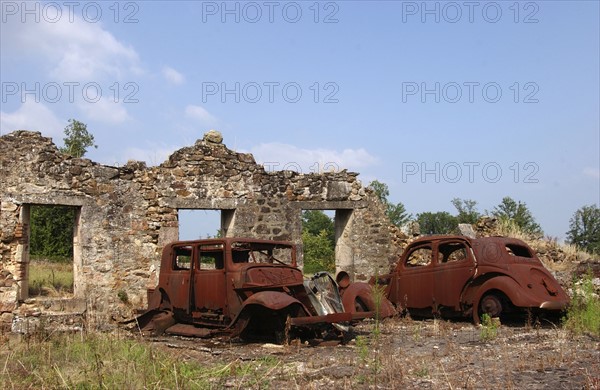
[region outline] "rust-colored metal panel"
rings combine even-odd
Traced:
[[[385,295],[384,286],[374,287],[366,283],[351,283],[345,288],[341,288],[342,300],[345,311],[351,313],[374,313],[371,315],[367,315],[367,317],[373,317],[376,315],[380,318],[385,318],[393,316],[396,312],[392,304]],[[375,294],[382,294],[377,297],[373,292],[373,288],[380,288],[381,291]]]

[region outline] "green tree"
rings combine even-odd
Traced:
[[[477,205],[477,201],[466,199],[454,198],[451,202],[457,210],[458,214],[456,217],[458,223],[475,224],[481,216],[476,207]]]
[[[320,271],[324,271],[335,272],[335,250],[329,239],[327,231],[323,230],[316,235],[312,234],[307,231],[303,231],[302,236],[303,241],[304,263],[304,273],[310,274]]]
[[[412,217],[406,210],[404,205],[400,202],[396,204],[391,203],[388,199],[389,194],[389,190],[388,185],[377,180],[373,180],[368,186],[373,190],[380,200],[384,205],[386,209],[386,214],[392,223],[398,227],[400,227],[410,221]]]
[[[303,232],[307,232],[314,236],[320,235],[322,231],[326,231],[325,235],[333,249],[335,246],[335,230],[334,223],[330,217],[320,210],[307,210],[302,213],[302,226]]]
[[[542,235],[543,232],[540,226],[535,220],[531,213],[524,202],[516,201],[509,197],[504,197],[501,203],[492,210],[492,215],[499,219],[513,222],[524,232],[537,235]]]
[[[567,239],[569,243],[574,244],[583,249],[591,253],[600,254],[600,208],[594,204],[589,206],[584,206],[576,211],[570,221],[569,231],[567,233]]]
[[[335,271],[335,230],[334,223],[330,217],[320,210],[307,210],[302,213],[302,233],[304,260],[304,273],[314,273],[320,271]]]
[[[92,147],[97,148],[94,142],[94,136],[88,132],[86,124],[74,119],[69,119],[69,124],[65,127],[64,132],[65,136],[64,141],[65,146],[59,149],[61,152],[78,158],[82,157],[87,153],[87,148]]]
[[[30,252],[33,257],[44,257],[50,261],[67,262],[71,260],[73,255],[73,234],[75,211],[74,207],[62,206],[42,206],[32,205],[30,213]]]
[[[429,235],[436,234],[451,234],[456,232],[458,227],[458,221],[456,217],[447,212],[438,212],[434,213],[430,212],[425,212],[417,215],[416,219],[419,224],[419,227],[421,234]]]

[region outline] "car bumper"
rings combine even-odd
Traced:
[[[541,303],[539,307],[540,309],[549,310],[562,310],[566,309],[567,305],[567,302],[555,301],[546,301],[542,303]]]

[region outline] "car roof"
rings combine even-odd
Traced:
[[[486,244],[495,243],[505,245],[510,244],[524,246],[528,247],[528,245],[523,241],[519,239],[509,237],[495,236],[484,237],[476,238],[471,238],[467,236],[459,235],[427,235],[419,238],[413,241],[410,245],[420,244],[421,243],[436,242],[450,240],[457,240],[466,242],[470,244],[471,246],[479,244]]]
[[[247,243],[264,244],[268,245],[285,246],[292,246],[294,243],[287,241],[279,241],[264,239],[260,239],[244,237],[228,237],[224,238],[216,238],[204,239],[190,240],[174,241],[168,244],[173,245],[177,245],[184,244],[182,245],[211,244],[230,244],[234,242]]]

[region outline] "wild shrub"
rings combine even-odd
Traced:
[[[565,327],[577,334],[588,332],[596,336],[600,336],[600,297],[596,294],[594,286],[592,273],[588,272],[580,281],[574,283],[573,296],[564,320]]]
[[[484,313],[481,318],[481,326],[480,339],[483,341],[490,341],[496,338],[498,333],[499,325],[499,321],[495,320],[488,314]]]

